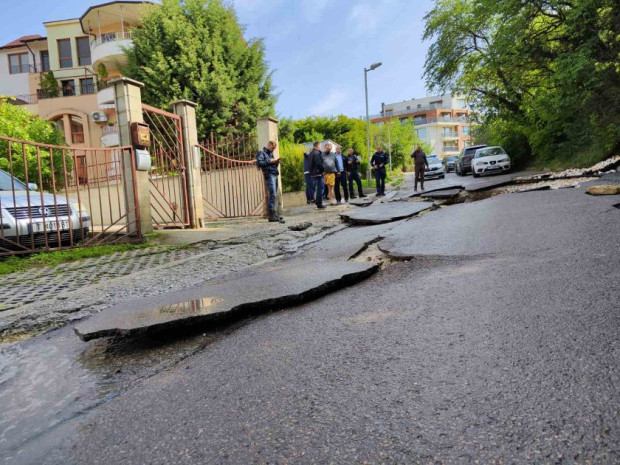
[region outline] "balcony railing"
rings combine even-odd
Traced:
[[[91,42],[91,51],[98,46],[106,43],[132,39],[132,35],[131,31],[120,31],[116,32],[110,32],[99,35]]]
[[[118,133],[118,126],[116,125],[107,125],[103,127],[102,131],[102,135],[106,136],[104,135],[114,134]]]
[[[457,131],[444,131],[443,136],[445,138],[455,138],[459,137],[459,135]]]
[[[19,95],[8,97],[11,99],[15,99],[10,102],[15,105],[21,105],[36,104],[38,101],[38,94],[21,94],[23,95]]]
[[[462,111],[467,109],[465,108],[453,108],[448,105],[437,105],[427,105],[419,107],[394,111],[387,111],[387,110],[383,113],[375,114],[370,116],[371,119],[383,118],[387,118],[402,115],[408,114],[412,114],[417,112],[438,109],[452,110],[453,109]]]

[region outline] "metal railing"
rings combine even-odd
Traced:
[[[442,135],[444,139],[445,138],[455,138],[459,137],[459,133],[456,131],[444,131]]]
[[[91,43],[91,51],[98,46],[106,43],[119,41],[124,40],[132,40],[132,32],[129,30],[125,31],[121,31],[109,32],[98,35],[95,38]]]
[[[135,160],[132,147],[121,147],[112,149],[98,148],[80,148],[42,144],[0,136],[0,158],[4,158],[8,167],[5,172],[0,172],[2,192],[0,196],[0,256],[30,253],[51,250],[119,242],[131,236],[141,240],[137,187],[128,180],[135,178]],[[126,203],[126,196],[132,197],[134,201]],[[127,203],[135,205],[128,209]],[[127,179],[121,173],[128,173]]]

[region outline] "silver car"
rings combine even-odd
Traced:
[[[427,156],[428,167],[425,168],[424,176],[426,179],[435,178],[445,178],[445,173],[443,164],[441,160],[435,155]]]
[[[38,192],[36,184],[25,184],[5,171],[0,170],[0,247],[7,249],[40,248],[47,244],[57,247],[71,242],[71,237],[75,244],[87,237],[91,226],[91,218],[86,209],[80,206],[77,202],[69,204],[65,196]]]

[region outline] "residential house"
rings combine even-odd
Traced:
[[[77,149],[81,147],[113,147],[119,145],[118,131],[115,123],[115,113],[113,89],[107,87],[107,81],[121,75],[120,66],[125,60],[122,48],[131,46],[131,29],[139,26],[146,8],[155,6],[153,2],[117,0],[88,8],[80,18],[44,22],[47,36],[31,35],[21,37],[0,48],[0,94],[15,98],[12,103],[24,106],[42,118],[53,122],[64,135],[68,145]],[[50,71],[56,81],[56,86],[44,86],[41,81]],[[76,163],[86,165],[85,156],[76,153]],[[88,160],[88,166],[107,164],[100,161]],[[88,151],[89,156],[94,156],[92,151]],[[89,175],[100,176],[100,172]]]
[[[430,145],[432,154],[436,154],[441,158],[450,155],[457,155],[465,147],[471,145],[471,124],[469,120],[470,112],[465,98],[448,94],[433,96],[388,104],[382,104],[381,114],[371,116],[371,122],[380,124],[397,119],[403,124],[413,121],[416,132],[422,141]]]

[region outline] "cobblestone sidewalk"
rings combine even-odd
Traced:
[[[0,280],[0,310],[7,310],[23,304],[27,304],[92,284],[96,284],[107,278],[114,278],[131,274],[140,271],[187,258],[204,251],[204,247],[191,246],[182,248],[176,247],[152,247],[122,252],[96,258],[81,260],[52,267],[37,268],[4,276]]]

